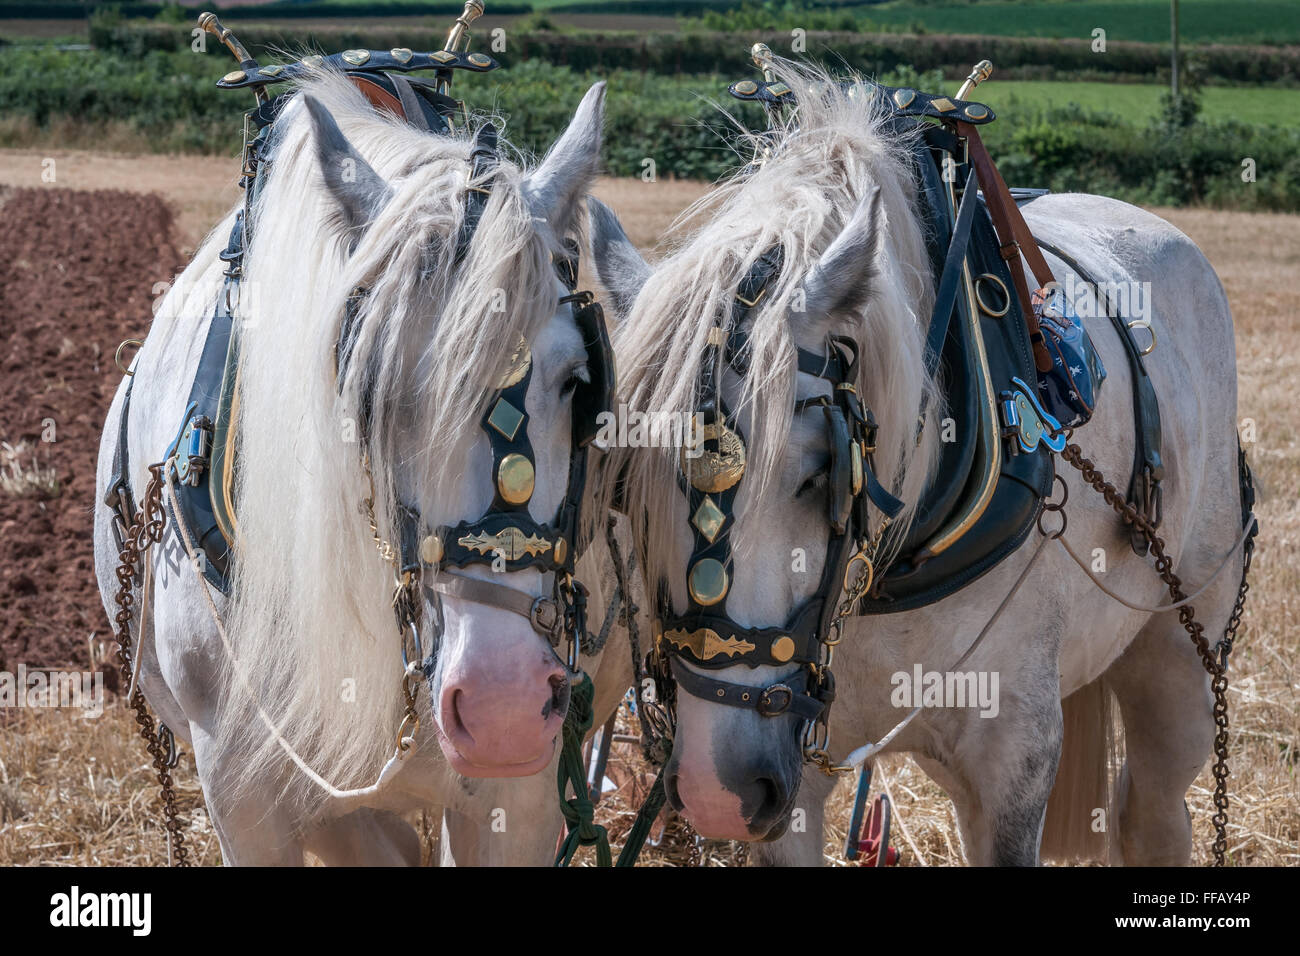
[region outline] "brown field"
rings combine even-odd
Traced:
[[[1232,660],[1230,857],[1233,865],[1295,865],[1300,859],[1300,787],[1296,778],[1300,641],[1300,559],[1295,556],[1300,530],[1300,410],[1294,398],[1300,340],[1295,289],[1300,287],[1300,216],[1156,209],[1194,239],[1215,265],[1227,289],[1236,320],[1241,419],[1254,419],[1258,441],[1248,448],[1261,492],[1257,508],[1261,526],[1246,617]],[[0,719],[0,864],[125,865],[163,862],[154,780],[129,713],[113,703],[99,720],[84,720],[67,710],[13,710]],[[224,159],[0,150],[0,204],[8,187],[41,187],[42,158],[56,158],[56,187],[80,190],[117,189],[162,194],[175,216],[174,244],[187,256],[236,196],[234,161]],[[895,801],[895,843],[903,849],[903,865],[952,865],[961,861],[950,803],[909,759],[893,757],[878,764],[877,780]],[[606,180],[595,191],[618,210],[637,244],[650,248],[679,210],[705,188],[699,184]],[[609,774],[624,784],[596,812],[618,844],[630,824],[634,793],[647,777],[634,748],[616,747]],[[1208,863],[1210,774],[1206,768],[1187,798],[1196,829],[1195,864]],[[834,794],[827,836],[827,862],[838,862],[851,793],[843,784]],[[660,846],[642,855],[647,864],[680,865],[686,861],[687,834],[674,821]],[[183,818],[203,806],[192,759],[186,754],[177,772]],[[196,827],[191,839],[198,863],[218,864],[219,852],[211,832]],[[708,842],[702,847],[705,863],[730,865],[740,862],[733,844]],[[87,611],[99,621],[99,640],[109,632],[97,605]],[[8,440],[6,422],[0,418],[0,440]],[[426,835],[437,829],[416,817]]]

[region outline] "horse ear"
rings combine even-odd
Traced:
[[[345,226],[349,231],[365,229],[390,199],[392,190],[355,149],[344,135],[330,112],[312,96],[304,96],[303,100],[311,119],[319,164],[326,187],[338,203]]]
[[[606,205],[593,197],[588,197],[587,203],[591,222],[591,238],[594,268],[601,283],[609,293],[613,312],[618,320],[626,317],[636,297],[650,275],[650,268],[626,234],[614,212]]]
[[[604,115],[605,82],[598,82],[588,90],[565,131],[552,147],[537,169],[528,176],[523,186],[524,194],[535,217],[548,223],[555,238],[562,239],[568,232],[580,197],[588,191],[598,172]]]
[[[882,242],[883,218],[880,188],[876,186],[858,205],[846,226],[834,240],[808,275],[804,284],[806,314],[818,321],[834,315],[861,312],[870,298],[878,268],[878,257]]]

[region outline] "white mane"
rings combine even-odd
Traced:
[[[883,114],[860,86],[851,97],[821,71],[781,60],[778,72],[791,88],[799,109],[769,143],[749,136],[754,151],[771,148],[764,164],[746,169],[701,199],[681,219],[696,225],[657,266],[614,334],[620,373],[620,398],[630,409],[683,411],[695,408],[698,375],[709,329],[730,309],[735,289],[757,258],[777,243],[784,247],[785,265],[752,318],[750,369],[738,414],[748,411],[746,484],[752,497],[744,513],[759,514],[780,505],[771,498],[791,431],[796,379],[790,312],[806,276],[870,190],[881,187],[884,237],[875,288],[866,311],[831,330],[854,338],[861,348],[858,388],[880,423],[876,467],[883,483],[906,503],[896,525],[906,529],[938,457],[936,389],[924,373],[924,338],[934,292],[904,137],[885,128]],[[625,476],[626,509],[637,527],[650,580],[670,579],[682,569],[661,566],[680,527],[670,519],[677,496],[677,454],[619,449],[608,465]],[[740,520],[736,528],[738,550],[758,544],[762,522]],[[918,444],[916,422],[923,408],[928,421]]]
[[[247,752],[236,773],[242,784],[282,775],[287,798],[307,802],[320,795],[297,771],[286,771],[284,756],[253,708],[264,707],[285,738],[315,771],[340,788],[370,783],[393,748],[401,711],[399,635],[391,606],[394,571],[377,553],[361,503],[370,493],[362,466],[363,450],[369,454],[380,538],[399,541],[392,501],[416,505],[429,523],[459,519],[436,489],[455,489],[463,479],[464,451],[475,438],[490,386],[504,372],[517,337],[532,333],[557,310],[550,235],[539,233],[520,187],[525,171],[505,159],[494,169],[491,194],[469,255],[459,267],[452,265],[469,182],[474,129],[447,136],[422,132],[372,107],[350,82],[336,74],[318,73],[299,85],[330,112],[349,141],[393,190],[391,198],[351,251],[333,198],[323,184],[307,112],[297,100],[276,123],[269,176],[255,209],[240,303],[239,458],[236,493],[239,539],[227,627],[239,669],[252,684],[250,695],[236,678],[228,681],[219,734]],[[345,376],[336,381],[335,349],[349,293],[360,285],[369,290]],[[369,389],[374,409],[363,448],[358,419],[362,393]]]

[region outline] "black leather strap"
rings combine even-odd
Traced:
[[[764,687],[756,687],[725,682],[692,671],[674,660],[672,664],[672,674],[679,688],[698,698],[735,707],[751,709],[766,717],[775,717],[787,713],[797,718],[810,721],[818,718],[830,703],[830,699],[819,700],[805,694],[807,671],[802,668],[790,677]]]

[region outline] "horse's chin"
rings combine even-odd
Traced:
[[[471,756],[461,753],[438,727],[437,737],[439,744],[452,769],[461,776],[473,778],[502,778],[530,776],[543,770],[550,764],[555,748],[555,737],[550,743],[537,757],[522,762],[500,763],[493,763],[477,755]]]

